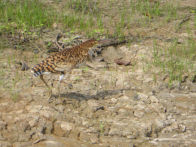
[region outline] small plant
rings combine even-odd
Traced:
[[[101,136],[102,135],[104,134],[105,126],[103,122],[100,122],[99,128]]]
[[[152,22],[159,20],[159,22],[161,17],[165,19],[166,19],[167,22],[177,18],[177,5],[175,5],[171,2],[160,3],[159,1],[139,0],[131,0],[130,3],[130,13],[132,17],[135,17],[135,21],[137,21],[137,23],[143,26],[149,25],[153,23]]]
[[[88,0],[69,0],[68,5],[68,7],[72,9],[76,12],[89,14],[90,13],[94,14],[98,13],[98,9],[96,5],[97,5],[96,1]]]
[[[159,47],[155,41],[154,40],[153,47],[153,64],[156,66],[160,65],[161,61],[160,59],[160,55],[161,49],[160,51]]]
[[[4,70],[2,68],[0,71],[0,87],[4,87],[4,83],[5,83],[3,79],[4,79],[4,77],[6,74]]]
[[[121,39],[124,39],[124,35],[125,37],[124,33],[124,29],[123,29],[125,26],[125,21],[126,17],[125,19],[125,14],[126,13],[122,12],[121,17],[119,22],[115,24],[116,26],[115,32],[115,36]]]
[[[50,40],[47,44],[47,46],[48,48],[52,46],[52,42]]]
[[[87,72],[89,71],[89,68],[88,67],[84,67],[82,70],[82,71]]]
[[[148,1],[150,0],[139,0],[135,1],[131,0],[130,2],[132,11],[133,13],[137,13],[138,12],[143,15],[146,16],[151,19],[154,16],[160,16],[161,14],[161,10],[160,3],[159,1],[153,2]]]
[[[77,76],[73,79],[76,81],[80,80],[81,79],[80,76]]]
[[[176,19],[177,15],[177,6],[176,6],[171,3],[166,3],[163,8],[165,12],[166,20],[167,22],[173,19]]]
[[[14,102],[16,102],[17,101],[19,97],[19,93],[14,91],[9,92],[11,93],[11,97]]]
[[[161,72],[168,75],[169,77],[169,82],[171,86],[173,81],[177,81],[181,82],[182,80],[183,75],[186,73],[190,75],[192,72],[193,74],[193,60],[195,55],[196,49],[196,45],[195,41],[192,40],[194,39],[187,39],[185,43],[179,45],[176,41],[172,42],[170,46],[166,48],[164,48],[160,46],[155,42],[154,41],[153,54],[153,64],[155,67],[159,67],[161,68]]]

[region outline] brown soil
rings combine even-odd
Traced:
[[[57,95],[58,75],[50,75],[45,77],[49,84],[53,86],[53,99],[49,104],[47,90],[43,83],[38,78],[34,78],[30,71],[21,71],[21,67],[17,62],[24,61],[31,67],[42,59],[48,55],[45,42],[50,41],[54,41],[58,30],[49,30],[44,33],[41,39],[37,40],[35,44],[28,43],[23,46],[32,48],[29,50],[20,50],[12,48],[6,48],[0,51],[0,75],[2,86],[0,89],[0,146],[5,147],[28,147],[32,146],[39,147],[58,147],[71,146],[69,147],[88,146],[132,146],[196,146],[196,84],[189,80],[183,83],[177,84],[170,88],[160,75],[157,76],[155,81],[151,71],[145,72],[143,69],[149,65],[145,61],[152,59],[153,39],[147,39],[115,47],[111,46],[104,49],[99,57],[105,60],[101,62],[97,59],[88,64],[94,65],[94,68],[90,68],[85,65],[73,70],[70,74],[67,74],[61,86],[61,93],[59,98]],[[158,29],[153,32],[150,30],[145,30],[149,36],[155,34],[164,38],[173,38],[172,34]],[[122,57],[124,61],[129,61],[132,63],[128,66],[118,65],[113,61]],[[174,35],[182,40],[187,36],[185,32],[181,31]],[[161,44],[166,44],[166,41],[157,39]]]

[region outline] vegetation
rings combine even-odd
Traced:
[[[169,77],[169,82],[171,85],[173,81],[177,81],[181,82],[183,80],[183,76],[187,74],[191,76],[195,75],[196,71],[193,67],[195,61],[196,45],[195,41],[191,38],[192,39],[186,39],[184,43],[180,44],[179,45],[177,41],[172,42],[168,47],[163,47],[159,45],[155,42],[153,48],[153,65],[156,67],[160,67],[161,69],[161,73],[167,74]]]
[[[9,1],[0,1],[0,20],[2,24],[0,29],[12,30],[15,29],[23,29],[24,32],[31,29],[29,28],[32,28],[46,26],[51,26],[51,25],[53,22],[55,17],[53,13],[40,2],[37,0],[21,0],[11,1],[7,0]]]
[[[158,17],[167,16],[166,19],[168,20],[176,18],[177,14],[177,11],[175,6],[169,3],[161,5],[160,2],[151,2],[147,0],[130,1],[130,3],[124,5],[118,10],[112,11],[116,7],[109,9],[105,12],[111,13],[110,19],[114,23],[109,23],[106,21],[104,21],[104,17],[105,13],[100,7],[99,9],[100,4],[98,1],[84,0],[69,0],[66,5],[63,6],[60,12],[51,5],[49,5],[38,0],[19,0],[13,1],[7,0],[9,1],[0,1],[0,31],[5,30],[13,32],[20,29],[24,32],[31,31],[32,28],[51,27],[54,23],[61,24],[66,29],[76,32],[82,31],[88,35],[93,36],[99,34],[105,34],[106,36],[111,29],[115,36],[119,37],[123,37],[126,31],[131,28],[132,24],[136,22],[140,25],[141,24],[152,23],[149,21],[159,19]],[[113,20],[113,16],[117,16],[116,20]]]
[[[60,29],[70,33],[81,33],[89,37],[95,37],[97,38],[101,36],[119,38],[119,39],[128,38],[133,34],[141,39],[141,40],[149,35],[145,30],[150,28],[151,30],[159,28],[170,23],[173,23],[177,20],[182,20],[185,15],[180,11],[178,2],[172,1],[161,2],[163,1],[137,0],[123,1],[119,2],[118,0],[96,1],[92,0],[68,0],[66,3],[60,0],[49,3],[47,1],[33,0],[0,0],[0,36],[11,32],[12,36],[16,33],[32,36],[39,32],[42,28],[54,29],[54,24],[61,28]],[[180,28],[183,28],[187,33],[190,36],[180,44],[176,38],[165,46],[159,44],[156,39],[154,39],[152,56],[153,55],[152,61],[149,63],[151,67],[160,68],[162,73],[169,75],[169,82],[176,81],[182,81],[184,73],[190,74],[196,72],[193,65],[195,60],[196,44],[192,34],[192,30],[194,25],[196,29],[196,12],[193,8],[189,13],[194,15],[193,22],[194,24],[192,27],[189,23],[180,24]],[[6,44],[5,40],[0,43],[0,49],[5,48]],[[179,25],[174,24],[173,32],[179,28]],[[11,64],[9,57],[8,59],[8,64]],[[0,76],[4,75],[2,70]],[[47,46],[51,46],[50,41]],[[38,58],[34,55],[35,60]],[[20,44],[16,45],[20,48]],[[0,83],[2,85],[1,80]]]

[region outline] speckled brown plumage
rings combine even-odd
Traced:
[[[65,73],[70,71],[79,64],[80,64],[86,61],[88,57],[89,49],[95,45],[96,43],[97,45],[97,41],[93,39],[89,40],[80,44],[80,45],[58,52],[48,57],[39,64],[35,65],[32,69],[32,71],[35,77],[40,76],[40,78],[50,90],[50,94],[49,94],[51,97],[52,91],[51,89],[43,78],[43,75],[46,74],[52,73],[61,75],[59,81],[61,81],[62,80]]]
[[[63,71],[67,71],[73,68],[77,65],[83,62],[88,58],[88,54],[89,48],[93,47],[97,42],[96,40],[92,39],[91,39],[77,46],[73,47],[69,49],[66,49],[60,52],[58,52],[48,57],[39,64],[35,65],[32,69],[32,71],[36,77],[43,74],[48,73],[60,73]]]

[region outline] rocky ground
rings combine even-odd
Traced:
[[[53,93],[52,99],[48,101],[48,93],[46,88],[39,78],[34,78],[30,70],[22,71],[20,63],[24,62],[30,67],[38,63],[49,54],[46,49],[49,43],[54,42],[56,35],[62,30],[44,30],[41,38],[36,40],[36,43],[26,41],[23,37],[23,42],[19,42],[16,38],[9,38],[11,43],[16,42],[20,44],[24,50],[13,47],[0,50],[0,147],[62,147],[66,146],[75,147],[81,146],[86,147],[97,146],[110,147],[161,146],[196,146],[196,85],[195,81],[185,75],[181,83],[175,81],[172,86],[168,84],[168,76],[159,74],[161,69],[150,66],[151,61],[153,57],[153,43],[154,39],[163,46],[167,46],[169,41],[173,38],[177,38],[180,44],[190,36],[185,30],[174,33],[170,32],[174,24],[168,23],[162,29],[150,30],[145,30],[140,39],[133,39],[131,43],[123,44],[116,46],[105,47],[99,56],[92,61],[75,69],[70,73],[66,75],[61,85],[60,96],[58,96],[58,75],[49,75],[44,77],[52,87]],[[115,61],[120,58],[130,64],[128,65],[117,65]],[[196,32],[193,28],[193,38],[195,39]],[[72,37],[68,36],[64,40],[68,40]],[[4,38],[2,34],[1,41],[2,43]],[[185,6],[188,4],[182,2]],[[31,48],[29,50],[23,48]]]
[[[1,88],[0,111],[0,145],[3,147],[15,146],[13,147],[30,146],[51,146],[55,147],[66,146],[192,146],[196,145],[196,83],[188,82],[169,88],[161,79],[155,82],[152,75],[144,72],[142,68],[147,65],[143,61],[144,57],[149,58],[151,55],[151,48],[147,45],[152,41],[148,40],[141,43],[134,43],[128,46],[124,45],[116,47],[111,46],[104,49],[100,57],[104,58],[104,62],[97,59],[90,63],[95,68],[90,68],[85,65],[79,68],[74,70],[64,78],[64,82],[61,85],[61,95],[57,98],[58,75],[45,76],[51,85],[53,82],[53,99],[49,104],[47,90],[38,78],[34,78],[29,71],[21,71],[19,67],[16,63],[18,56],[24,56],[31,65],[42,59],[32,59],[32,54],[28,52],[13,51],[13,49],[8,49],[1,52],[1,57],[6,56],[5,60],[1,60],[1,70],[7,70],[3,77],[8,80],[4,83],[4,90],[9,88],[14,86],[16,88],[5,91]],[[117,65],[113,60],[121,57],[132,62],[130,66]],[[10,63],[6,61],[10,56]],[[17,56],[14,60],[12,55]]]

